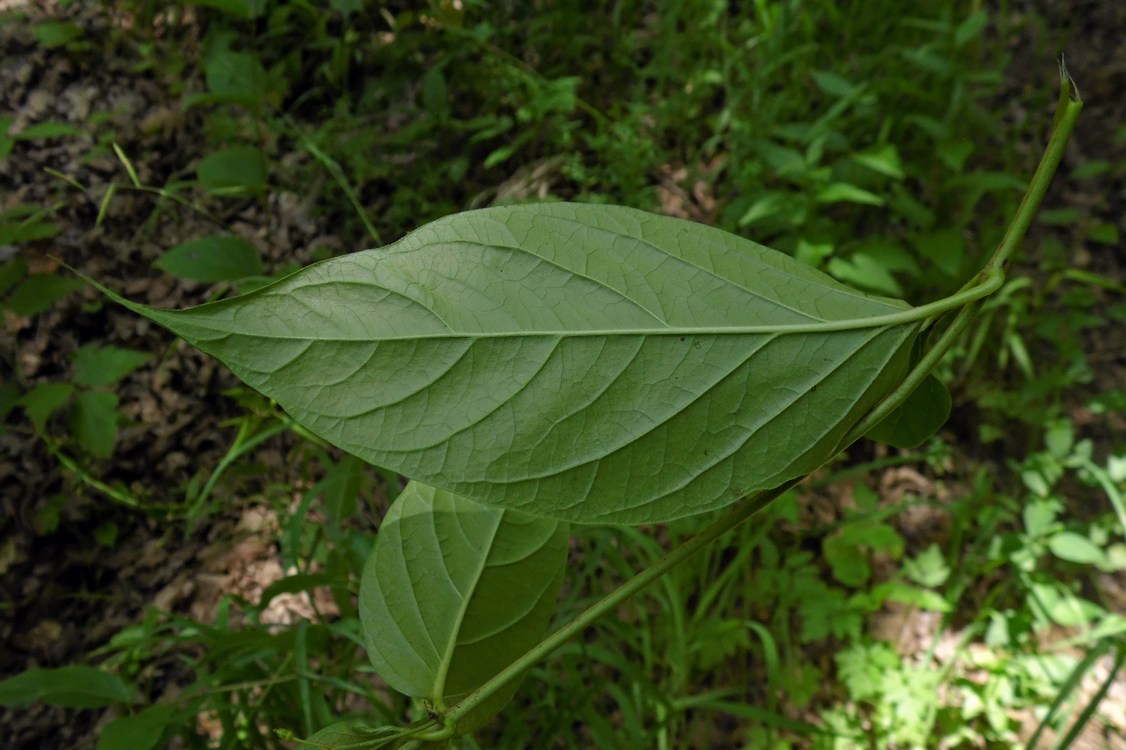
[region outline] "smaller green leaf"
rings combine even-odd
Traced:
[[[896,179],[904,179],[904,174],[898,152],[894,145],[885,143],[870,148],[852,155],[853,160],[880,174]]]
[[[892,183],[889,187],[888,203],[890,208],[898,218],[914,228],[922,230],[933,227],[936,219],[933,211],[915,198],[899,183]]]
[[[206,283],[229,282],[263,274],[263,267],[257,249],[250,243],[240,238],[234,237],[209,236],[179,244],[165,253],[154,265],[167,273],[183,278]]]
[[[835,578],[843,584],[855,587],[861,586],[869,580],[871,573],[871,567],[869,561],[869,551],[885,553],[896,560],[903,552],[904,540],[893,527],[880,523],[858,522],[844,526],[837,534],[826,539],[823,544],[823,551]]]
[[[993,611],[989,617],[989,623],[985,631],[984,640],[985,645],[992,647],[1004,647],[1013,644],[1012,636],[1010,632],[1009,619],[1007,615],[1000,612]]]
[[[46,121],[31,125],[13,136],[19,140],[28,140],[47,139],[70,136],[78,136],[83,135],[83,131],[76,127],[65,123],[52,121]]]
[[[800,638],[802,643],[812,643],[833,636],[848,640],[854,640],[860,637],[862,623],[861,613],[843,590],[824,584],[819,580],[814,583],[797,578],[794,582],[794,593],[798,600],[798,610],[802,623]]]
[[[1020,193],[1027,189],[1027,183],[1014,175],[1004,172],[974,171],[959,176],[948,183],[947,189],[958,189],[975,196],[992,192],[1005,192],[1010,191]],[[1051,211],[1041,211],[1039,215],[1042,221],[1044,215]]]
[[[164,704],[156,704],[147,707],[138,713],[113,720],[104,727],[99,736],[96,750],[150,750],[158,745],[166,728],[172,723],[175,713],[174,707]]]
[[[433,67],[424,74],[420,81],[420,90],[422,102],[425,109],[431,116],[440,121],[445,121],[449,115],[449,97],[445,77],[440,67]]]
[[[31,524],[38,535],[43,536],[53,533],[58,529],[61,518],[61,512],[70,500],[69,496],[64,494],[56,494],[39,503]]]
[[[838,653],[836,657],[839,677],[848,689],[851,697],[856,700],[865,700],[879,693],[888,673],[894,673],[900,669],[900,658],[891,646],[885,643],[878,642],[869,645],[858,643],[854,643]]]
[[[309,591],[319,587],[328,586],[345,586],[348,582],[339,576],[325,572],[317,573],[299,573],[284,577],[267,586],[263,591],[258,604],[259,607],[264,607],[275,597],[283,594]]]
[[[1126,633],[1126,617],[1113,613],[1107,613],[1095,626],[1087,635],[1087,643],[1092,643],[1099,639],[1119,637]]]
[[[504,145],[496,149],[486,156],[483,166],[486,170],[503,163],[513,156],[522,144],[521,139],[517,139],[512,142]]]
[[[962,265],[965,258],[965,241],[960,230],[953,228],[943,228],[919,235],[914,238],[914,244],[919,254],[930,262],[947,277],[958,278],[962,275]]]
[[[876,610],[886,602],[891,601],[925,610],[945,613],[951,611],[952,607],[945,599],[936,592],[919,588],[897,581],[890,581],[875,586],[867,598],[877,604],[871,609]]]
[[[16,118],[9,116],[0,116],[0,161],[3,161],[11,152],[15,144],[15,139],[9,132],[11,126],[14,122]]]
[[[764,220],[775,218],[780,215],[787,215],[793,212],[795,196],[781,191],[768,191],[761,194],[747,209],[737,222],[740,227],[746,227]]]
[[[45,48],[50,49],[65,45],[81,37],[84,33],[81,27],[73,23],[67,22],[48,21],[33,26],[32,32],[37,42]]]
[[[966,138],[961,140],[943,141],[937,145],[935,153],[950,171],[959,174],[963,172],[966,162],[974,149],[974,143]]]
[[[336,524],[342,524],[354,515],[358,511],[360,494],[370,483],[366,469],[368,465],[360,459],[349,454],[329,470],[325,480],[324,505],[330,519]]]
[[[114,674],[96,668],[80,665],[72,665],[55,669],[34,668],[0,682],[0,705],[11,707],[25,706],[38,701],[54,706],[77,708],[98,708],[117,703],[126,703],[132,699],[134,689]]]
[[[1111,162],[1101,159],[1091,159],[1081,163],[1071,170],[1071,177],[1076,180],[1087,179],[1091,179],[1102,175],[1111,170],[1112,166]]]
[[[846,202],[878,206],[884,204],[883,198],[871,192],[847,183],[832,183],[819,191],[816,198],[819,203],[831,203]]]
[[[1026,503],[1022,512],[1023,520],[1026,532],[1033,539],[1042,537],[1054,530],[1057,523],[1057,517],[1063,508],[1059,501],[1051,498],[1036,498]]]
[[[389,685],[407,695],[427,699],[437,706],[449,706],[486,682],[537,643],[542,636],[561,585],[567,550],[567,525],[483,504],[412,480],[387,512],[361,580],[359,607],[366,649],[378,673]],[[511,699],[518,682],[514,680],[459,721],[458,732],[472,731],[487,722]]]
[[[814,71],[811,75],[819,89],[825,94],[838,98],[844,98],[852,96],[860,91],[861,87],[854,84],[837,74],[829,71]]]
[[[1118,228],[1115,223],[1107,222],[1100,222],[1091,225],[1088,230],[1088,236],[1091,241],[1102,244],[1111,245],[1118,245],[1120,236]]]
[[[119,402],[116,394],[104,391],[83,391],[78,394],[71,414],[73,435],[81,446],[92,455],[101,458],[107,458],[112,455],[117,433],[117,409]]]
[[[920,585],[933,588],[942,585],[950,576],[951,570],[946,563],[938,545],[933,544],[916,557],[909,560],[904,564],[904,571],[908,578]]]
[[[1103,562],[1106,557],[1102,549],[1086,537],[1074,532],[1064,531],[1051,537],[1048,541],[1048,547],[1055,556],[1066,561],[1082,564],[1097,564]]]
[[[1087,159],[1071,170],[1071,178],[1074,180],[1088,180],[1093,178],[1100,177],[1110,171],[1115,166],[1105,159]]]
[[[26,271],[26,264],[21,257],[13,260],[0,266],[0,294],[2,294],[12,287],[23,278]]]
[[[847,258],[833,257],[826,266],[829,273],[843,282],[884,295],[897,296],[902,294],[902,287],[886,264],[868,253],[858,252]]]
[[[800,151],[792,147],[780,145],[768,140],[763,140],[755,143],[755,149],[758,155],[768,167],[771,173],[779,177],[787,177],[804,173],[808,170],[806,160]]]
[[[910,449],[918,446],[934,434],[948,420],[952,404],[950,395],[944,384],[931,373],[897,408],[867,434],[870,439],[903,449]]]
[[[886,524],[859,524],[846,528],[846,535],[852,543],[865,545],[875,552],[881,552],[898,561],[903,552],[903,538],[893,527]]]
[[[871,568],[865,552],[842,537],[836,536],[825,540],[823,547],[824,556],[829,563],[834,578],[841,583],[848,586],[859,587],[867,582],[871,574]]]
[[[810,242],[803,238],[799,240],[797,246],[792,255],[798,260],[813,268],[820,268],[821,264],[828,258],[832,256],[835,246],[829,242],[820,243],[816,242]]]
[[[6,381],[0,384],[0,422],[2,422],[20,402],[21,394],[19,386],[14,382],[10,381]],[[0,426],[0,433],[4,427]]]
[[[1046,427],[1044,442],[1051,456],[1058,460],[1064,460],[1069,456],[1075,443],[1074,423],[1069,419],[1058,419],[1049,423]]]
[[[25,243],[52,237],[59,233],[60,227],[43,219],[56,211],[54,207],[38,208],[31,206],[20,206],[0,213],[0,244],[10,244]]]
[[[399,727],[376,726],[364,721],[346,720],[334,723],[318,731],[304,740],[302,746],[310,745],[325,750],[350,750],[357,747],[367,750],[384,747],[404,736],[404,731]]]
[[[1126,455],[1117,456],[1113,455],[1107,458],[1106,467],[1106,471],[1111,481],[1117,483],[1126,482]]]
[[[240,20],[251,20],[261,15],[263,11],[264,0],[194,0],[196,4],[214,8]]]
[[[1109,546],[1106,550],[1106,560],[1100,565],[1100,569],[1106,572],[1115,572],[1126,571],[1126,544],[1120,543],[1116,543]]]
[[[73,384],[68,383],[44,383],[36,386],[18,401],[38,432],[44,432],[47,421],[53,413],[67,402],[74,390]]]
[[[1079,219],[1079,213],[1077,209],[1073,207],[1065,207],[1065,208],[1041,210],[1037,215],[1037,221],[1042,224],[1054,226],[1060,226],[1071,225],[1077,223]]]
[[[208,87],[212,92],[221,96],[250,100],[258,99],[267,93],[267,74],[261,62],[252,54],[232,51],[227,48],[214,54],[206,65],[206,75]]]
[[[52,307],[54,303],[83,286],[82,282],[77,279],[49,274],[38,274],[27,277],[13,292],[7,301],[7,307],[17,315],[30,316],[44,312]]]
[[[101,346],[94,344],[88,344],[79,348],[74,354],[72,360],[74,384],[91,387],[109,386],[121,379],[145,362],[149,355],[142,352],[110,346]]]
[[[979,11],[969,16],[956,28],[954,41],[956,46],[961,47],[980,36],[987,24],[988,20],[988,15],[983,11]]]
[[[362,12],[363,8],[363,0],[330,0],[330,5],[333,10],[346,17],[356,13]]]
[[[694,638],[693,649],[699,667],[704,670],[712,670],[718,665],[747,650],[751,644],[751,631],[743,621],[734,619],[711,619],[702,623]]]
[[[113,522],[106,522],[97,526],[93,532],[95,540],[101,547],[111,548],[115,545],[119,536],[120,530],[117,524]]]
[[[1044,583],[1035,583],[1030,588],[1029,604],[1037,615],[1047,619],[1062,627],[1079,627],[1084,626],[1105,616],[1105,611],[1096,604],[1075,595],[1061,586]]]
[[[904,48],[900,50],[900,54],[904,60],[916,66],[923,71],[936,74],[944,78],[953,74],[952,62],[946,55],[937,54],[932,48]],[[909,72],[905,74],[911,77],[912,73]]]
[[[1051,491],[1054,482],[1050,482],[1043,472],[1035,469],[1026,469],[1021,472],[1022,483],[1032,492],[1041,497],[1047,497]]]
[[[238,146],[211,154],[201,160],[197,168],[197,174],[200,184],[208,191],[217,195],[251,195],[260,193],[265,190],[268,177],[268,166],[266,160],[258,149],[251,146]]]

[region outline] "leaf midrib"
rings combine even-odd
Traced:
[[[191,321],[191,325],[199,329],[217,331],[225,336],[234,335],[285,341],[312,340],[337,343],[372,341],[386,342],[399,341],[524,338],[539,337],[580,338],[628,336],[710,336],[830,333],[911,324],[930,315],[916,313],[923,308],[910,308],[901,312],[867,318],[850,319],[806,324],[738,326],[718,326],[646,328],[633,328],[570,330],[539,329],[514,331],[464,332],[357,337],[328,336],[313,332],[306,335],[288,335],[235,329]],[[157,317],[180,315],[179,311],[169,311],[149,308]]]
[[[444,697],[448,674],[458,643],[458,637],[473,596],[481,577],[488,566],[488,558],[497,534],[504,520],[504,516],[507,511],[502,510],[495,516],[496,520],[487,543],[483,548],[483,552],[479,559],[479,564],[473,575],[471,585],[467,588],[468,592],[463,599],[454,624],[450,631],[450,635],[440,662],[435,674],[431,698],[440,704]]]

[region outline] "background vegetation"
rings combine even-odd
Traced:
[[[1108,1],[1084,17],[1013,3],[844,3],[792,0],[583,3],[575,2],[204,0],[194,3],[120,2],[1,4],[0,126],[0,416],[0,551],[2,674],[85,663],[112,673],[42,672],[0,690],[6,747],[283,747],[275,728],[306,735],[342,715],[397,722],[416,710],[374,679],[360,644],[354,599],[359,571],[399,479],[326,447],[204,358],[101,301],[58,267],[57,257],[144,302],[176,307],[251,288],[313,259],[390,242],[424,222],[455,211],[503,202],[557,200],[618,203],[707,222],[782,250],[855,286],[920,303],[956,290],[989,253],[1018,201],[1050,124],[1057,54],[1082,30],[1086,57],[1068,60],[1090,106],[1021,265],[940,373],[955,395],[955,415],[937,438],[913,453],[863,446],[533,672],[503,718],[464,747],[776,748],[1117,747],[1126,743],[1126,617],[1125,281],[1119,239],[1126,154],[1119,78],[1102,66],[1122,14]],[[706,517],[650,529],[576,528],[559,616],[561,622],[707,521]]]

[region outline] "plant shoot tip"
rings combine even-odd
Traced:
[[[1067,88],[1070,100],[1076,103],[1082,103],[1082,99],[1076,82],[1067,69],[1065,58],[1065,54],[1061,52],[1058,65],[1061,79],[1061,87]]]

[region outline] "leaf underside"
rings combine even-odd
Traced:
[[[116,299],[225,362],[238,377],[276,401],[310,431],[374,464],[490,504],[577,522],[641,523],[663,521],[721,507],[752,491],[770,488],[809,472],[833,455],[846,432],[903,377],[919,322],[904,302],[863,295],[773,250],[714,228],[626,208],[562,203],[493,208],[453,215],[424,226],[393,245],[320,262],[250,294],[181,311],[158,310]]]
[[[411,481],[388,511],[364,571],[358,602],[367,651],[376,670],[390,686],[408,695],[428,699],[437,706],[448,706],[479,686],[540,641],[553,610],[565,567],[567,548],[567,524],[478,503],[458,495]],[[459,723],[459,731],[468,731],[487,722],[507,703],[518,684],[515,680]]]

